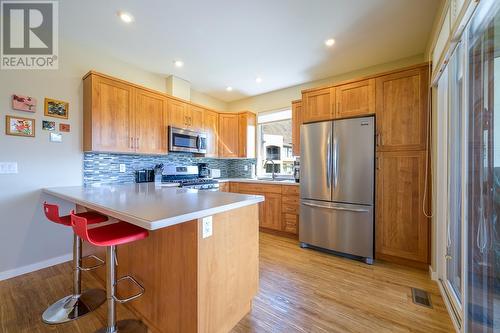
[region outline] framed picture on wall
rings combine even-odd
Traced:
[[[6,115],[6,134],[9,135],[19,136],[34,137],[35,135],[35,119],[29,118],[19,117]]]
[[[12,94],[12,108],[15,110],[29,112],[36,112],[36,109],[37,101],[35,98],[28,96],[18,94],[14,94],[13,96]]]
[[[67,119],[69,118],[69,103],[67,102],[62,101],[48,98],[45,98],[44,109],[44,115],[46,116]]]

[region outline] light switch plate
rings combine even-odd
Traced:
[[[18,172],[18,166],[17,162],[0,162],[0,174],[17,174]]]
[[[212,236],[213,231],[212,224],[213,220],[212,216],[208,216],[210,217],[204,217],[202,220],[202,238],[206,238]]]
[[[124,164],[119,164],[119,172],[121,173],[125,173],[126,171],[126,165]]]

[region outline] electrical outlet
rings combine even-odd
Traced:
[[[119,164],[119,172],[121,173],[125,173],[126,171],[126,165],[124,164]]]
[[[212,224],[213,221],[212,216],[208,216],[210,217],[204,217],[202,220],[202,238],[206,238],[212,236],[213,231]]]
[[[17,174],[18,172],[18,166],[17,162],[0,162],[0,174]]]
[[[249,167],[248,169],[248,165],[244,165],[244,171],[248,171]]]

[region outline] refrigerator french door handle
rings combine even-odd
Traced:
[[[367,209],[346,208],[342,207],[337,207],[327,206],[316,204],[311,203],[307,202],[302,202],[302,204],[307,206],[321,208],[336,210],[347,211],[357,212],[361,212],[366,213],[370,211]]]
[[[327,142],[327,187],[330,188],[331,182],[332,163],[331,150],[331,139],[332,138],[328,137]]]
[[[333,177],[334,181],[334,188],[336,188],[338,184],[338,173],[339,175],[338,167],[339,155],[338,142],[335,138],[334,140],[333,148],[334,150],[334,161],[333,159],[334,167],[334,173]]]

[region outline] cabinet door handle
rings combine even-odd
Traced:
[[[379,132],[377,132],[376,137],[376,145],[378,148],[381,144],[381,133]]]
[[[139,139],[137,136],[136,141],[136,149],[139,149]]]
[[[130,137],[130,142],[129,147],[132,149],[134,149],[134,141],[133,137]]]

